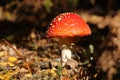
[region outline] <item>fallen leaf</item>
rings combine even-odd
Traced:
[[[67,68],[74,69],[78,66],[78,62],[77,61],[73,59],[69,59],[66,64],[65,67]]]
[[[11,55],[8,59],[8,61],[13,63],[17,61],[17,58],[12,56]]]
[[[32,74],[29,73],[24,75],[26,76],[24,77],[29,77],[27,78],[32,77]]]
[[[15,66],[13,63],[9,62],[0,62],[0,65],[5,66]]]
[[[2,74],[0,74],[0,80],[3,80],[4,79],[4,75]]]
[[[9,53],[6,51],[0,51],[0,57],[7,55]]]
[[[46,69],[48,70],[44,70],[42,71],[44,75],[49,75],[49,74],[53,76],[54,77],[57,75],[55,71],[55,69]]]
[[[16,67],[15,71],[12,70],[8,71],[4,76],[3,74],[3,79],[6,80],[10,80],[13,75],[18,73],[20,70],[20,68],[18,67]]]

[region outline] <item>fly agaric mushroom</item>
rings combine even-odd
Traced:
[[[56,37],[60,39],[60,43],[62,43],[64,45],[70,45],[68,44],[72,43],[77,40],[76,37],[81,37],[86,36],[91,34],[91,30],[84,20],[77,14],[75,13],[66,12],[68,13],[63,13],[58,16],[55,18],[54,19],[51,23],[47,32],[47,37]],[[68,59],[71,59],[72,52],[71,50],[67,48],[63,48],[61,51],[62,57],[61,55],[62,66],[64,66]]]

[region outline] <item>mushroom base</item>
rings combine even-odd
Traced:
[[[61,61],[62,65],[63,66],[66,64],[67,60],[72,58],[72,51],[69,49],[62,49],[61,54],[61,59],[62,63]]]

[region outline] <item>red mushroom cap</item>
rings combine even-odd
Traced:
[[[51,23],[49,28],[47,32],[47,37],[69,37],[84,36],[92,34],[91,33],[91,31],[89,27],[86,23],[78,14],[72,13],[63,13],[61,14],[55,18],[54,19]]]

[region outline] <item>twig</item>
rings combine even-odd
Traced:
[[[8,46],[14,50],[17,55],[18,56],[22,58],[26,64],[29,72],[32,74],[32,72],[28,62],[27,62],[25,57],[18,52],[9,42],[4,39],[2,39]]]

